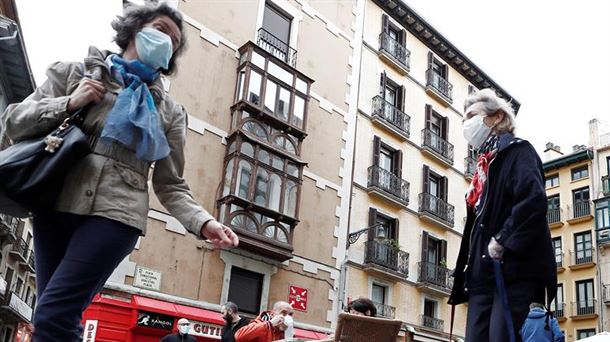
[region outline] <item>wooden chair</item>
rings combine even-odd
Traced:
[[[334,340],[336,342],[396,342],[402,323],[401,321],[381,318],[362,316],[345,313],[340,313],[338,319]]]

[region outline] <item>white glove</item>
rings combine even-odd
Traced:
[[[501,245],[492,237],[490,242],[488,246],[488,253],[491,258],[497,260],[501,260],[503,257],[504,249],[505,248]]]

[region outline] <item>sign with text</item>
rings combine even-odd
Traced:
[[[174,317],[166,315],[155,313],[140,311],[138,312],[138,316],[137,325],[139,326],[169,330],[173,329]]]
[[[307,311],[307,304],[308,290],[306,289],[291,285],[289,288],[289,299],[288,301],[292,306],[294,310],[303,311]]]
[[[189,334],[194,336],[205,337],[220,340],[222,331],[222,326],[216,325],[214,324],[195,321],[190,321],[190,327]]]
[[[142,288],[151,290],[160,291],[161,281],[161,276],[162,276],[161,272],[141,267],[136,267],[135,276],[133,285]]]
[[[16,311],[20,315],[27,320],[31,322],[32,316],[32,308],[25,302],[14,293],[11,293],[10,301],[9,303],[9,307]]]
[[[86,320],[84,327],[83,336],[83,342],[95,342],[95,338],[98,324],[98,320]]]

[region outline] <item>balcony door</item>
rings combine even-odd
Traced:
[[[431,237],[428,232],[424,231],[422,234],[422,274],[426,281],[444,287],[447,279],[446,265],[447,251],[447,241]]]
[[[590,192],[588,186],[583,188],[577,189],[572,191],[573,197],[573,217],[576,218],[585,216],[590,214],[590,207],[589,203],[590,197]]]
[[[290,39],[290,34],[292,18],[268,2],[265,5],[262,28],[272,36],[264,40],[268,46],[264,46],[265,49],[276,57],[285,61],[288,61],[288,51]]]
[[[552,239],[552,243],[554,250],[555,258],[556,264],[557,262],[557,267],[563,267],[563,261],[562,242],[561,237],[557,237]]]
[[[376,227],[368,233],[368,241],[367,253],[375,262],[391,268],[396,267],[398,261],[397,257],[398,253],[395,249],[399,237],[398,228],[399,226],[398,219],[393,218],[380,213],[375,208],[369,208],[369,226]]]
[[[432,109],[432,105],[426,104],[425,111],[425,116],[426,126],[425,126],[428,131],[429,136],[425,138],[425,142],[433,149],[442,155],[446,154],[446,149],[445,142],[447,141],[448,133],[448,127],[449,125],[448,118],[441,115]]]
[[[583,281],[576,282],[577,298],[577,315],[584,315],[591,314],[595,313],[594,300],[595,299],[594,292],[594,287],[593,280],[587,280]]]
[[[380,95],[385,101],[383,104],[383,114],[386,120],[390,121],[392,123],[402,126],[401,124],[399,115],[396,110],[402,111],[404,104],[404,87],[389,79],[385,71],[381,73],[380,82]]]
[[[563,288],[563,284],[558,284],[557,287],[557,293],[556,297],[551,304],[550,309],[555,312],[555,316],[558,317],[565,317],[564,308],[563,304],[565,303],[564,296]]]
[[[373,165],[380,168],[379,178],[380,184],[384,189],[399,190],[394,188],[398,187],[399,185],[395,178],[402,178],[402,151],[398,149],[395,149],[383,143],[380,137],[375,136],[373,142]],[[392,177],[393,174],[396,177]]]
[[[556,223],[561,221],[560,214],[560,197],[559,195],[555,195],[553,196],[549,196],[547,200],[548,206],[547,216],[547,220],[549,224]]]
[[[448,179],[430,170],[428,166],[424,164],[423,171],[423,192],[429,195],[422,198],[425,202],[422,206],[435,215],[445,219],[447,215],[444,208],[443,202],[447,202],[448,183]]]
[[[592,235],[590,231],[588,232],[579,233],[574,235],[575,248],[576,258],[575,262],[578,264],[589,263],[593,261],[593,252]]]

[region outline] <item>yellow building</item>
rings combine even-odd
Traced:
[[[595,225],[592,201],[592,170],[593,150],[581,145],[574,146],[573,152],[563,156],[558,146],[548,143],[545,150],[546,161],[543,166],[545,172],[548,203],[548,221],[557,262],[558,282],[557,298],[552,306],[561,328],[565,333],[567,342],[595,335],[598,330],[598,324],[600,301],[599,293],[600,287],[596,266],[598,262],[595,241]]]
[[[472,89],[491,88],[518,108],[519,104],[504,90],[410,7],[400,1],[367,0],[365,5],[356,133],[354,170],[347,265],[345,301],[363,296],[372,298],[376,303],[379,315],[402,320],[405,326],[400,339],[408,341],[446,341],[449,335],[451,307],[446,304],[453,280],[451,273],[455,265],[464,227],[466,212],[464,196],[473,171],[473,155],[462,135],[462,105]],[[465,336],[466,305],[457,307],[454,334]]]

